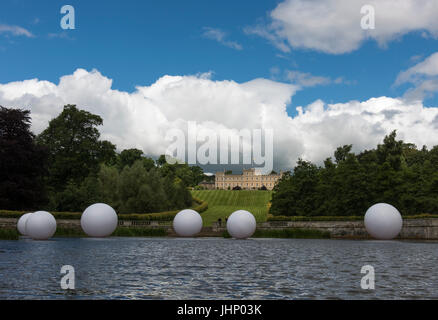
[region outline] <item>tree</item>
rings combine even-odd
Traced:
[[[292,176],[287,175],[281,179],[278,183],[272,198],[271,213],[275,215],[315,215],[315,209],[318,208],[317,197],[317,188],[319,180],[318,169],[315,165],[307,161],[299,159],[295,168]]]
[[[78,185],[87,177],[91,174],[96,174],[99,170],[99,164],[110,162],[115,158],[115,145],[107,141],[99,141],[100,135],[97,126],[103,125],[103,121],[101,117],[79,109],[74,105],[66,105],[60,115],[49,122],[49,126],[39,135],[37,140],[39,144],[48,148],[49,152],[49,172],[48,185],[55,191],[62,191],[66,187],[67,183],[71,182]]]
[[[98,201],[110,204],[118,213],[144,213],[159,212],[186,208],[192,206],[192,198],[190,193],[179,178],[171,176],[162,176],[160,168],[154,167],[148,170],[144,165],[144,159],[139,159],[131,166],[125,166],[123,170],[119,173],[116,167],[102,165],[97,178]],[[85,185],[80,187],[78,195],[85,195],[81,190],[87,190],[87,186],[92,184],[89,182]],[[83,197],[87,202],[90,197]]]
[[[71,181],[67,183],[67,184],[63,191],[58,192],[53,194],[50,200],[51,200],[50,206],[53,210],[57,211],[76,212],[80,212],[89,206],[95,203],[101,202],[105,202],[102,198],[101,189],[99,189],[99,183],[96,177],[90,176],[85,179],[81,184],[77,185]]]
[[[118,156],[118,163],[119,170],[121,170],[127,166],[132,166],[137,160],[141,160],[142,159],[143,151],[138,149],[126,149],[121,152]]]
[[[157,160],[156,162],[159,167],[160,167],[167,163],[166,158],[166,156],[164,155],[160,155],[160,156]]]
[[[155,162],[152,158],[148,157],[143,157],[142,160],[144,168],[149,171],[150,170],[156,167],[156,163]]]
[[[202,169],[198,166],[190,166],[185,163],[178,163],[170,164],[165,161],[165,156],[162,154],[156,162],[163,177],[166,176],[170,176],[174,178],[179,178],[186,187],[195,187],[206,178]]]
[[[29,111],[17,109],[8,109],[0,106],[0,209],[21,210],[33,209],[45,202],[45,194],[42,178],[46,171],[47,150],[44,148],[35,144],[34,140],[34,136],[30,129],[31,120]]]
[[[325,190],[330,193],[324,195],[325,211],[320,211],[315,215],[329,215],[334,213],[341,216],[354,216],[360,214],[362,210],[370,205],[369,198],[369,192],[365,192],[367,185],[367,172],[363,170],[355,154],[351,153],[348,153],[345,159],[339,163],[332,180],[331,190]]]
[[[351,151],[352,147],[352,145],[345,145],[342,147],[338,147],[334,154],[337,165],[338,164],[343,161],[345,161],[348,155]]]
[[[115,152],[116,147],[115,146],[115,145],[108,141],[104,140],[105,141],[101,141],[100,156],[100,162],[105,164],[108,165],[115,165],[117,161],[117,156]]]
[[[396,131],[392,131],[390,135],[386,136],[384,139],[383,144],[379,144],[377,148],[377,156],[380,164],[382,164],[387,161],[391,167],[395,170],[399,170],[401,168],[403,153],[403,148],[404,144],[402,140],[398,141],[396,139]]]
[[[190,169],[192,173],[193,179],[194,180],[192,182],[193,186],[199,185],[198,184],[206,179],[206,177],[201,167],[197,166],[191,166]]]
[[[310,216],[314,215],[347,216],[357,216],[364,215],[366,211],[371,205],[381,202],[389,203],[398,208],[403,215],[409,215],[427,213],[438,214],[438,147],[434,147],[429,152],[425,146],[419,151],[415,145],[396,139],[396,132],[392,131],[376,149],[362,151],[357,155],[351,152],[352,146],[348,144],[338,148],[334,151],[335,163],[330,157],[324,161],[324,167],[318,167],[309,162],[299,160],[292,175],[284,175],[275,187],[270,212],[275,215],[297,215]]]

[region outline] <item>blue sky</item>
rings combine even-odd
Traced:
[[[269,22],[269,13],[282,1],[225,1],[221,0],[153,1],[114,0],[104,1],[34,1],[2,0],[0,4],[0,25],[20,26],[32,33],[33,37],[0,34],[0,83],[36,78],[58,83],[59,77],[71,73],[78,68],[96,69],[113,80],[113,88],[130,92],[138,85],[150,85],[163,75],[188,75],[212,71],[214,80],[233,80],[240,83],[257,78],[271,78],[279,81],[288,82],[284,75],[287,69],[334,79],[342,77],[343,82],[304,88],[295,95],[288,111],[293,115],[295,106],[306,105],[320,98],[327,103],[345,102],[355,99],[362,101],[372,97],[386,96],[395,97],[402,96],[409,85],[393,86],[395,80],[400,72],[413,66],[419,59],[428,57],[438,49],[438,41],[420,36],[420,30],[410,33],[382,48],[374,40],[368,40],[357,50],[343,54],[330,54],[304,48],[292,48],[290,52],[281,52],[262,37],[245,33],[245,28]],[[60,7],[65,4],[72,4],[76,11],[76,30],[62,30],[60,26]],[[209,27],[225,33],[225,41],[237,43],[241,46],[241,51],[204,36]],[[433,106],[438,105],[436,95],[432,95],[423,103]]]
[[[196,121],[199,128],[216,132],[221,129],[242,130],[274,129],[274,168],[279,170],[293,167],[299,157],[321,164],[339,145],[352,144],[355,152],[375,147],[390,131],[397,130],[399,137],[420,147],[424,145],[430,148],[438,144],[438,0],[395,0],[267,0],[263,1],[186,0],[145,1],[123,0],[93,1],[77,0],[68,2],[55,0],[40,1],[2,0],[0,4],[0,105],[26,108],[31,111],[33,131],[37,134],[46,128],[50,119],[58,115],[65,104],[76,104],[80,108],[102,116],[104,123],[100,130],[103,138],[114,142],[120,150],[135,147],[152,156],[163,154],[167,145],[166,134],[176,129],[186,132],[190,122]],[[65,4],[75,7],[75,30],[63,30],[59,24],[63,16],[60,11]],[[375,17],[375,28],[367,29],[362,25],[366,15]],[[369,11],[362,12],[366,4]]]

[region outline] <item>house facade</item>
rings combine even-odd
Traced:
[[[227,174],[224,172],[217,172],[215,176],[215,189],[232,189],[237,186],[241,187],[243,189],[251,190],[255,190],[265,186],[268,190],[272,190],[277,182],[282,176],[283,172],[273,174],[265,175],[260,174],[253,168],[249,169],[244,169],[242,174]]]

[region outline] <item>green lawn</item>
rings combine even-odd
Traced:
[[[242,209],[251,212],[255,217],[258,222],[263,222],[267,220],[268,203],[271,199],[272,191],[246,190],[241,190],[237,191],[229,190],[192,190],[192,195],[208,203],[208,209],[201,214],[203,218],[204,226],[209,226],[220,218],[225,222],[225,218],[232,214],[234,211]]]

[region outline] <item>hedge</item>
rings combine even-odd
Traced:
[[[173,219],[180,210],[175,210],[173,211],[168,211],[156,213],[146,213],[118,214],[119,220],[135,220],[158,221],[172,221]],[[51,212],[56,219],[80,219],[82,213],[78,212]],[[0,218],[19,218],[28,211],[20,211],[0,210]],[[191,208],[200,213],[205,212],[208,208],[208,203],[197,198],[193,198],[193,201],[199,205]]]
[[[135,214],[137,213],[129,214],[119,214],[119,219],[124,220],[132,220],[155,221],[172,221],[176,215],[180,210],[175,210],[173,211],[169,211],[157,213],[143,214]],[[208,203],[201,200],[197,198],[193,197],[194,202],[198,203],[198,206],[191,208],[199,213],[205,212],[208,208]]]
[[[80,219],[82,213],[78,212],[51,212],[54,216],[55,218],[60,219]],[[30,212],[28,211],[18,211],[4,210],[0,210],[0,218],[19,218],[24,214]]]

